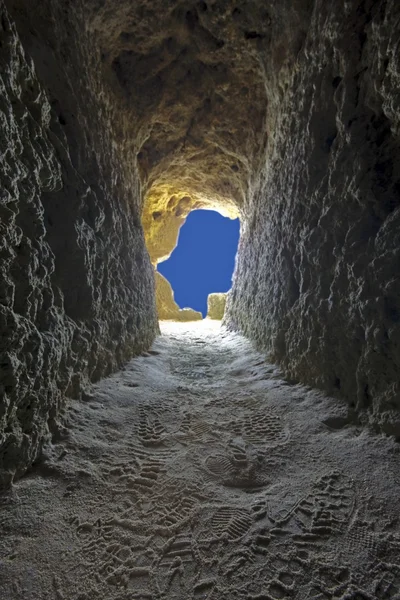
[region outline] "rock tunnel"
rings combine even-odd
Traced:
[[[236,272],[225,318],[227,325],[242,332],[282,367],[289,378],[342,395],[357,411],[366,409],[370,419],[389,431],[397,431],[399,401],[400,320],[399,243],[399,93],[397,3],[358,1],[331,3],[301,0],[280,2],[180,2],[80,1],[73,7],[60,0],[41,2],[34,15],[24,0],[1,2],[2,120],[2,304],[2,471],[5,481],[21,473],[35,459],[46,431],[56,429],[64,397],[79,396],[87,381],[98,380],[150,345],[157,332],[152,264],[171,253],[184,219],[193,208],[212,208],[243,222]]]
[[[234,277],[224,316],[225,331],[240,333],[294,385],[307,386],[335,398],[363,426],[400,439],[400,5],[397,0],[283,0],[279,2],[256,0],[41,0],[33,9],[29,0],[0,0],[0,210],[1,244],[0,483],[5,490],[35,464],[49,440],[64,440],[67,403],[84,401],[91,384],[121,370],[132,357],[148,352],[159,331],[158,313],[172,294],[166,281],[155,282],[154,265],[173,251],[180,228],[191,210],[204,208],[241,221],[241,233]]]

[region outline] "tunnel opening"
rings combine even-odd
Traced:
[[[175,301],[181,309],[189,307],[200,314],[204,318],[211,310],[211,314],[218,315],[215,311],[216,303],[224,303],[225,295],[231,288],[233,274],[240,233],[240,223],[238,218],[232,219],[223,216],[215,210],[194,210],[188,216],[180,231],[176,247],[168,259],[158,263],[156,271],[169,281],[173,289]]]

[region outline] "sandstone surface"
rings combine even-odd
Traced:
[[[227,293],[213,293],[208,295],[207,304],[207,317],[211,319],[219,320],[223,320],[226,305]]]
[[[202,313],[189,308],[180,309],[180,308],[174,299],[174,293],[170,283],[165,277],[158,272],[155,273],[156,281],[156,304],[158,316],[160,320],[187,321],[191,321],[202,320]]]
[[[90,401],[72,401],[68,426],[71,436],[54,446],[28,476],[17,481],[12,492],[0,495],[0,592],[2,600],[215,600],[397,600],[400,593],[400,525],[398,514],[400,452],[395,440],[348,423],[342,401],[303,385],[289,385],[276,365],[270,364],[242,335],[224,330],[218,321],[206,320],[194,323],[161,322],[162,334],[149,351],[127,363],[126,368],[94,385]]]

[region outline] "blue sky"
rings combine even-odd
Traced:
[[[207,310],[207,297],[210,292],[227,292],[231,287],[231,282],[234,266],[234,262],[238,244],[240,224],[238,219],[232,220],[223,217],[215,211],[203,210],[197,210],[190,213],[181,229],[177,246],[171,256],[167,261],[158,264],[158,271],[170,281],[175,295],[175,300],[181,308],[189,307],[202,312],[205,317]]]

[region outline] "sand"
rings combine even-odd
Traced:
[[[86,600],[293,599],[400,599],[400,530],[399,519],[400,461],[399,446],[394,440],[348,423],[343,402],[306,387],[286,381],[276,366],[267,363],[242,336],[225,331],[217,322],[207,321],[192,323],[162,323],[162,334],[148,353],[131,361],[124,370],[98,383],[82,402],[70,402],[66,435],[47,450],[43,459],[0,500],[0,599]]]

